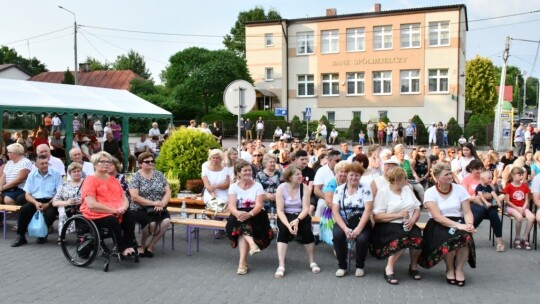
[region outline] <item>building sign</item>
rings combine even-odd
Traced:
[[[361,65],[382,64],[405,63],[407,62],[408,57],[383,57],[379,58],[364,58],[349,60],[337,60],[333,61],[333,66],[350,66]]]

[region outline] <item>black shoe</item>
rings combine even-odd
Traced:
[[[11,247],[18,247],[24,245],[28,243],[26,239],[23,237],[18,237],[11,245]]]
[[[37,244],[43,244],[47,242],[47,238],[45,237],[39,237],[41,238],[37,238],[36,241]]]

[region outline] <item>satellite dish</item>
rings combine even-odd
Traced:
[[[248,82],[244,80],[235,80],[229,84],[225,90],[223,100],[224,98],[224,103],[229,112],[234,115],[238,115],[240,116],[250,111],[254,107],[256,99],[256,95],[254,87]]]

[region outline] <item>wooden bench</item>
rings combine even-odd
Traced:
[[[225,231],[226,223],[225,221],[214,220],[196,219],[190,219],[192,218],[184,219],[176,217],[171,217],[171,224],[184,225],[186,226],[186,236],[188,244],[188,256],[191,256],[192,250],[192,244],[191,235],[193,230],[196,240],[196,246],[197,253],[199,250],[199,229],[209,229],[216,230]],[[172,237],[174,240],[174,229]]]
[[[223,218],[227,218],[231,215],[230,214],[229,212],[221,212],[215,213],[215,212],[204,209],[194,208],[186,208],[186,213],[189,215],[204,215],[212,217]],[[179,213],[183,212],[181,207],[169,207],[166,209],[170,211],[169,212]]]
[[[20,210],[21,206],[15,205],[6,205],[0,204],[0,213],[3,213],[3,239],[6,239],[7,227],[7,221],[6,223],[7,217],[7,213],[10,212],[17,212]]]
[[[171,198],[169,201],[169,206],[170,206],[177,207],[175,206],[181,207],[184,202],[186,203],[186,208],[204,209],[206,206],[202,198],[198,197],[199,198]]]

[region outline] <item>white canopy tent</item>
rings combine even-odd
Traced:
[[[171,119],[173,114],[127,91],[84,86],[68,85],[16,80],[0,79],[0,130],[3,125],[3,112],[20,113],[57,113],[64,116],[66,127],[66,149],[70,148],[73,134],[72,123],[74,115],[95,114],[122,117],[122,133],[123,151],[127,151],[128,144],[129,118],[167,118]]]

